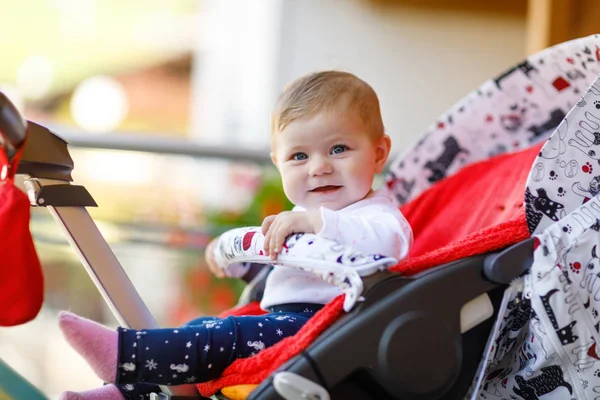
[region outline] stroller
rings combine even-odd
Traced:
[[[430,127],[423,138],[392,164],[385,183],[414,229],[415,242],[408,259],[384,271],[370,267],[353,271],[331,262],[330,271],[346,292],[316,314],[297,334],[247,359],[234,361],[217,380],[197,385],[202,396],[221,395],[237,385],[256,384],[248,399],[486,399],[491,398],[534,399],[595,398],[600,395],[600,369],[594,366],[600,357],[595,344],[600,342],[600,289],[597,285],[600,259],[596,246],[600,241],[600,177],[593,172],[600,169],[600,65],[600,35],[596,35],[561,44],[534,55],[468,95]],[[30,204],[47,207],[61,226],[121,325],[136,328],[154,328],[155,322],[84,208],[96,205],[85,188],[70,184],[73,164],[64,141],[41,125],[27,122],[27,140],[17,172],[25,175]],[[254,301],[260,294],[260,272],[244,297]],[[256,301],[230,311],[237,314],[258,312]],[[9,143],[22,141],[22,135],[4,132]],[[199,398],[161,394],[160,398]],[[298,265],[308,262],[298,255]]]

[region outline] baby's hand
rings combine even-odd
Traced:
[[[296,211],[292,212],[288,211],[265,218],[262,225],[262,232],[265,236],[264,245],[265,254],[273,260],[277,258],[277,255],[281,253],[283,245],[288,236],[294,233],[315,233],[321,230],[322,224],[321,214],[319,210],[313,210],[309,211]]]

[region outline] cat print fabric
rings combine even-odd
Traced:
[[[527,182],[525,205],[529,230],[533,233],[538,233],[600,193],[600,78],[597,78],[560,124],[554,133],[542,148],[534,163]]]
[[[534,261],[530,273],[512,283],[505,293],[494,331],[489,340],[479,372],[467,399],[540,399],[544,400],[563,399],[583,400],[596,399],[600,396],[600,285],[600,199],[596,196],[585,203],[535,237]]]

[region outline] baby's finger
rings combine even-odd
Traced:
[[[277,254],[281,254],[283,250],[283,246],[289,234],[289,233],[288,229],[279,229],[275,234],[276,236],[274,241],[275,243],[273,248],[272,246],[272,250],[276,252]]]
[[[277,224],[273,224],[275,225],[271,228],[270,247],[270,251],[271,259],[275,260],[277,257],[279,253],[278,246],[279,246],[278,239],[280,235],[281,227]]]
[[[275,243],[275,239],[277,232],[280,228],[279,220],[275,217],[271,223],[268,230],[267,235],[265,238],[265,242],[268,251],[267,255],[268,255],[273,259],[277,258],[275,252],[274,254],[275,246],[274,248]]]
[[[261,231],[263,235],[266,235],[270,227],[274,221],[276,217],[277,216],[272,215],[265,218],[261,226]]]
[[[274,261],[277,257],[276,244],[275,236],[277,235],[273,234],[270,239],[270,243],[269,248],[270,246],[270,258]]]
[[[265,235],[263,246],[264,252],[266,256],[269,256],[270,252],[270,242],[272,234],[272,229],[270,228]]]

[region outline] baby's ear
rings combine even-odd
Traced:
[[[375,172],[379,174],[383,171],[391,149],[391,140],[388,135],[384,134],[381,138],[379,138],[375,144],[376,157],[375,159],[376,167]]]

